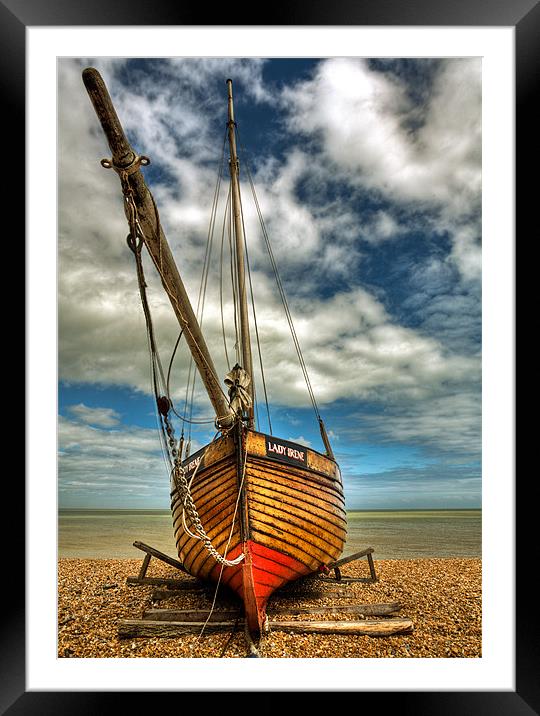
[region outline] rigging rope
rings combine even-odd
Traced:
[[[316,416],[320,425],[322,421],[303,355],[300,346],[283,286],[271,245],[269,237],[259,204],[249,166],[249,162],[245,158],[246,170],[261,228],[263,236],[274,274],[287,320],[301,368],[306,384],[309,396]],[[242,156],[245,157],[245,150],[241,144]]]
[[[229,184],[229,188],[223,221],[221,240],[220,259],[220,309],[222,333],[223,343],[226,362],[228,370],[231,371],[231,364],[229,358],[227,347],[224,319],[223,292],[223,274],[224,252],[224,247],[225,229],[228,209],[231,198],[231,187]]]
[[[184,415],[180,415],[176,410],[170,395],[170,376],[174,358],[184,329],[183,328],[180,332],[175,344],[169,363],[166,382],[166,395],[170,403],[170,408],[177,417],[184,422],[195,424],[210,424],[214,423],[214,418],[197,420],[189,419]]]
[[[218,174],[212,204],[202,271],[197,304],[196,315],[200,326],[202,327],[203,318],[211,256],[219,195],[223,173],[224,160],[225,154],[226,132],[223,139],[221,155],[218,167]],[[188,456],[191,446],[191,425],[195,422],[192,418],[193,414],[195,382],[196,382],[197,373],[194,369],[194,365],[193,355],[190,358],[185,400],[184,403],[184,414],[189,416],[187,421],[188,425],[188,434],[186,452]]]

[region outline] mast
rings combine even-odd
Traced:
[[[245,274],[244,247],[244,236],[239,183],[239,164],[237,155],[232,87],[232,79],[227,79],[228,93],[228,134],[230,153],[230,169],[232,193],[232,202],[234,225],[236,257],[239,294],[240,330],[243,368],[249,374],[250,382],[248,390],[251,399],[251,405],[249,409],[249,427],[254,427],[254,381],[252,357],[250,337]]]
[[[214,365],[161,225],[155,203],[139,168],[149,163],[147,158],[137,156],[126,137],[103,79],[96,69],[89,67],[82,72],[83,81],[107,139],[112,155],[112,161],[102,161],[103,166],[116,169],[123,183],[128,181],[130,192],[136,207],[139,224],[143,232],[144,242],[161,278],[162,284],[169,298],[215,412],[220,426],[224,427],[233,424],[233,415],[227,399],[220,385]]]

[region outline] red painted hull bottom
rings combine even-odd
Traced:
[[[239,565],[224,567],[221,576],[220,583],[226,585],[237,593],[244,603],[246,622],[251,633],[258,633],[262,631],[266,617],[266,606],[269,598],[275,590],[287,583],[314,571],[296,559],[278,551],[249,540],[239,545],[227,554],[227,559],[232,560],[244,552],[245,558]],[[218,581],[221,571],[221,566],[216,564],[211,574],[212,581]]]

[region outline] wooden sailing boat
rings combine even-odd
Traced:
[[[140,289],[148,325],[149,311],[146,301],[140,256],[142,245],[146,247],[157,269],[214,409],[219,436],[195,454],[186,457],[173,438],[168,417],[171,406],[170,396],[156,394],[158,409],[167,433],[171,454],[171,501],[174,533],[180,560],[188,572],[198,578],[226,585],[239,595],[244,604],[246,625],[250,633],[256,635],[264,631],[267,602],[272,592],[288,582],[323,569],[342,554],[346,536],[346,514],[340,470],[334,458],[322,420],[318,418],[326,454],[255,430],[253,372],[245,273],[244,240],[232,88],[232,81],[227,79],[231,193],[235,249],[242,365],[236,364],[226,377],[227,393],[222,389],[211,357],[160,224],[157,209],[140,170],[150,161],[136,154],[127,141],[102,78],[94,68],[83,71],[83,80],[107,138],[112,154],[111,160],[102,160],[103,167],[115,169],[120,177],[130,231],[128,242],[136,255]]]

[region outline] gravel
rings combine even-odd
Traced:
[[[321,584],[311,579],[294,585],[273,595],[269,607],[306,607],[322,605],[336,607],[332,614],[307,614],[300,617],[281,614],[270,617],[272,621],[300,619],[312,620],[364,618],[339,612],[340,604],[399,602],[403,608],[395,615],[412,618],[414,631],[408,634],[380,637],[354,635],[292,634],[272,629],[261,644],[261,656],[268,658],[392,658],[481,658],[481,560],[469,558],[435,559],[411,560],[374,560],[378,578],[377,583]],[[151,602],[155,586],[125,584],[127,576],[139,574],[141,559],[63,559],[58,562],[58,656],[67,658],[172,657],[228,658],[245,657],[247,652],[242,626],[234,633],[187,635],[181,637],[118,639],[117,634],[119,619],[141,619],[145,610],[150,608],[211,609],[214,587],[205,592],[183,593],[158,603]],[[172,567],[152,559],[146,576],[181,579],[183,575]],[[367,561],[363,559],[342,568],[342,577],[369,577]],[[240,607],[237,597],[219,594],[215,609]]]

